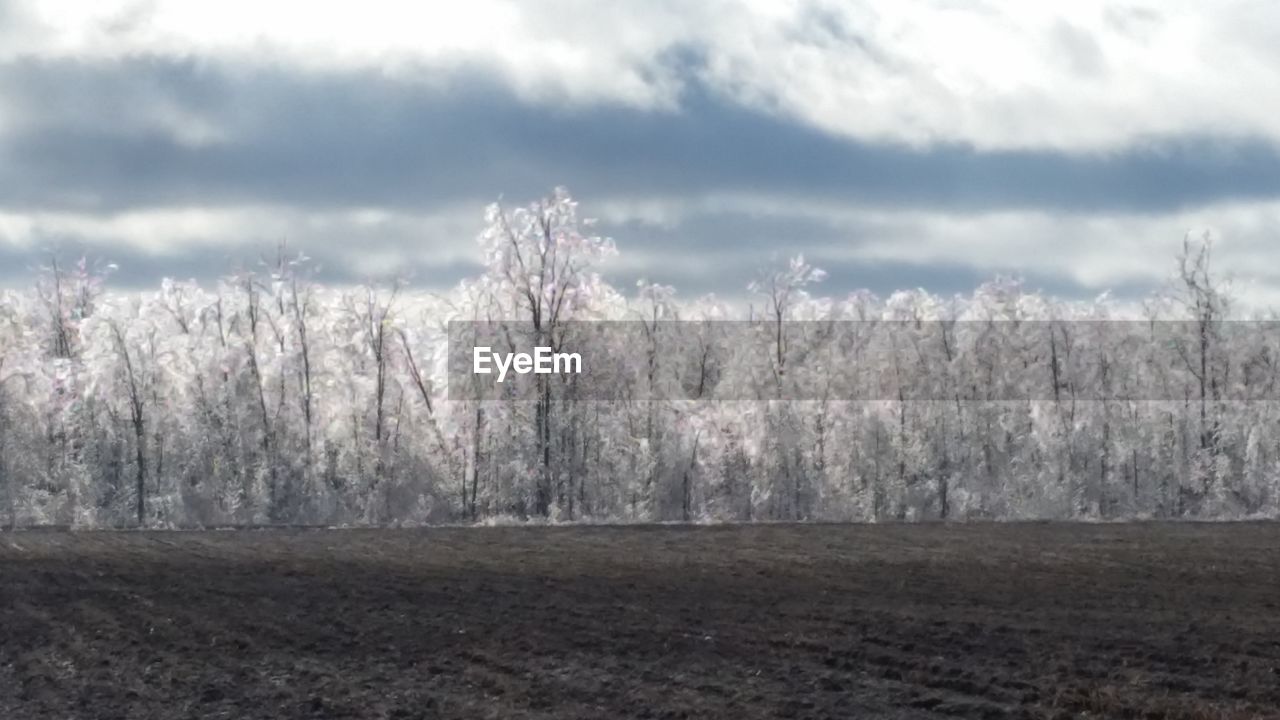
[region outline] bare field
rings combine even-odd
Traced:
[[[606,527],[164,533],[0,533],[0,718],[1079,718],[1280,718],[1280,524],[1243,524]]]

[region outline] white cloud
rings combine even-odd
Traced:
[[[896,3],[740,0],[623,2],[479,0],[467,3],[407,3],[388,0],[300,5],[272,0],[154,0],[24,0],[0,6],[0,60],[77,58],[89,62],[151,54],[217,64],[235,87],[235,73],[282,65],[303,83],[309,73],[368,69],[427,83],[450,80],[450,69],[481,66],[501,74],[520,96],[555,111],[566,105],[609,102],[650,109],[673,109],[690,83],[698,82],[736,101],[842,136],[872,141],[971,143],[978,148],[1110,152],[1162,135],[1255,136],[1280,142],[1280,5],[1234,0],[1207,5],[1189,0],[1055,3],[1010,0],[976,3],[911,0]],[[631,221],[668,233],[718,232],[715,217],[825,226],[825,235],[778,237],[769,251],[795,250],[845,267],[886,262],[1061,278],[1097,290],[1120,285],[1152,285],[1168,276],[1182,233],[1209,228],[1220,238],[1219,268],[1238,277],[1241,292],[1255,298],[1280,298],[1280,270],[1274,270],[1274,229],[1280,226],[1280,202],[1214,203],[1161,215],[1114,212],[999,211],[943,212],[704,191],[682,198],[593,196],[589,187],[583,190],[584,211],[615,225]],[[198,248],[250,255],[281,238],[359,273],[380,274],[402,265],[429,268],[473,262],[482,200],[421,215],[375,207],[311,211],[283,204],[204,207],[200,196],[175,209],[140,207],[114,214],[28,211],[13,205],[0,214],[0,244],[28,251],[61,240],[173,259]],[[163,132],[194,148],[235,141],[235,112],[204,118],[199,109],[146,85],[87,99],[75,90],[52,100],[47,114],[0,102],[0,140],[51,125],[83,129],[131,122],[146,132]],[[769,261],[721,237],[688,237],[688,275]],[[631,274],[671,266],[671,247],[654,250],[620,235],[622,257],[610,267]]]
[[[336,263],[357,275],[379,276],[407,269],[438,267],[477,261],[479,254],[475,241],[482,215],[478,208],[446,208],[427,215],[403,214],[376,208],[323,212],[303,211],[283,206],[248,206],[209,208],[195,206],[183,208],[146,209],[106,214],[67,212],[0,212],[0,250],[5,244],[30,254],[67,244],[82,246],[91,253],[111,261],[113,252],[128,252],[177,261],[199,250],[214,250],[240,260],[250,260],[284,240],[292,247],[323,259],[326,266]]]
[[[980,277],[1012,272],[1041,278],[1060,278],[1093,292],[1116,288],[1154,287],[1170,278],[1183,234],[1210,231],[1217,241],[1216,269],[1235,278],[1236,292],[1248,306],[1280,305],[1280,271],[1273,261],[1275,228],[1280,226],[1280,202],[1224,203],[1167,215],[1117,214],[1051,214],[1031,211],[955,213],[824,204],[745,195],[724,195],[701,198],[584,201],[584,213],[619,225],[633,221],[672,233],[689,249],[687,260],[672,266],[670,247],[651,247],[627,231],[615,233],[621,254],[605,268],[611,275],[663,277],[677,269],[683,278],[677,289],[690,297],[704,290],[706,281],[723,281],[727,273],[745,286],[752,270],[799,251],[832,272],[891,263],[906,275],[897,283],[914,284],[906,267],[921,267],[922,275],[931,278],[930,268],[967,268]],[[464,266],[481,260],[474,238],[482,226],[480,208],[469,205],[416,215],[376,207],[312,213],[283,206],[243,206],[212,208],[145,209],[113,214],[0,212],[0,242],[34,257],[46,244],[66,241],[83,245],[93,254],[111,261],[114,253],[142,254],[175,262],[211,249],[234,259],[250,260],[280,240],[351,276],[372,276]],[[771,220],[783,227],[825,228],[825,232],[780,236],[766,246],[743,246],[731,236],[698,236],[697,232],[717,232],[718,222],[736,217],[747,222]],[[429,286],[441,285],[441,278],[423,276],[415,279]],[[709,215],[717,219],[709,224],[696,222]],[[836,294],[852,288],[822,288]]]
[[[1280,226],[1280,201],[1218,203],[1168,214],[1112,213],[1051,213],[1038,211],[944,212],[913,209],[893,210],[847,204],[818,203],[756,196],[726,195],[698,199],[656,200],[608,204],[608,220],[616,223],[633,222],[675,231],[699,215],[779,219],[799,227],[826,227],[820,238],[781,235],[766,250],[771,253],[803,252],[819,264],[850,266],[888,262],[922,267],[964,267],[986,275],[1009,273],[1061,278],[1096,292],[1123,286],[1155,286],[1170,278],[1183,237],[1209,232],[1216,244],[1216,270],[1237,280],[1237,287],[1253,296],[1280,296],[1280,269],[1274,264],[1276,228]],[[752,251],[728,238],[687,238],[700,251],[703,264],[717,268],[725,261],[743,261]],[[624,261],[617,266],[633,273],[665,266],[662,252],[652,253],[620,236],[618,240]],[[769,261],[763,254],[751,259],[759,265]]]
[[[891,237],[858,244],[851,257],[923,263],[949,263],[987,270],[1014,271],[1069,279],[1084,287],[1102,290],[1124,284],[1154,284],[1169,279],[1183,237],[1208,232],[1215,240],[1218,272],[1273,286],[1280,285],[1280,273],[1263,260],[1274,253],[1274,229],[1280,221],[1280,203],[1262,203],[1219,205],[1168,215],[1051,215],[1040,213],[988,213],[966,216],[927,214],[912,218],[877,217]]]
[[[779,2],[714,0],[700,3],[477,0],[466,3],[412,3],[389,0],[309,4],[263,0],[125,2],[121,0],[28,0],[0,32],[0,55],[112,57],[148,53],[293,63],[307,68],[371,66],[403,74],[476,63],[498,69],[523,96],[548,102],[622,102],[641,107],[671,107],[685,79],[668,61],[673,50],[690,50],[705,60],[700,79],[723,93],[838,134],[873,140],[967,142],[981,148],[1111,149],[1157,134],[1253,134],[1280,141],[1280,4],[1232,0],[1206,4],[1189,0],[1055,3],[1018,0],[978,3],[919,0],[890,3]]]
[[[26,56],[49,57],[120,58],[144,53],[291,64],[313,70],[358,67],[410,74],[477,63],[499,70],[526,97],[581,101],[614,100],[648,106],[671,103],[676,89],[647,70],[648,60],[668,45],[671,36],[654,8],[644,8],[644,19],[602,32],[602,8],[591,6],[520,5],[506,0],[471,0],[465,3],[412,3],[389,0],[366,0],[360,3],[299,3],[268,0],[224,0],[213,4],[196,0],[130,1],[39,0],[22,6],[25,28],[0,48],[0,58]]]

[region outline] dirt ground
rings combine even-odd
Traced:
[[[186,533],[0,533],[0,718],[1080,718],[1280,718],[1280,524],[1008,525],[490,528],[362,531],[254,531]]]

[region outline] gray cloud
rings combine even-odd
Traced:
[[[566,183],[588,197],[640,196],[673,197],[731,192],[767,194],[886,206],[965,210],[1032,208],[1071,212],[1158,212],[1230,199],[1272,198],[1280,194],[1280,150],[1260,138],[1158,137],[1117,152],[1072,154],[1052,151],[978,151],[957,144],[919,148],[844,139],[731,102],[723,96],[691,82],[676,112],[603,105],[559,109],[520,101],[494,77],[476,68],[418,83],[360,71],[312,74],[153,57],[101,63],[36,60],[11,62],[0,68],[0,88],[21,121],[4,137],[0,200],[7,207],[111,209],[192,203],[278,202],[306,207],[373,206],[418,209],[470,200],[537,195],[553,183]]]
[[[973,251],[885,257],[885,243],[917,247],[949,217],[1011,212],[1082,220],[1072,227],[1094,229],[1087,217],[1138,217],[1158,236],[1139,238],[1164,254],[1175,247],[1187,209],[1280,201],[1280,149],[1261,138],[1195,135],[1151,138],[1114,151],[978,150],[961,144],[909,145],[841,137],[740,102],[701,81],[707,57],[690,45],[659,57],[653,72],[684,78],[679,107],[646,109],[605,102],[565,105],[522,99],[497,72],[478,65],[397,75],[357,69],[317,71],[215,59],[142,56],[111,60],[29,58],[0,62],[0,211],[17,216],[68,213],[90,218],[168,208],[278,208],[290,219],[266,234],[259,227],[215,228],[227,236],[186,238],[166,247],[36,225],[30,237],[6,240],[0,224],[0,284],[18,283],[41,249],[53,244],[106,257],[121,265],[115,284],[146,287],[164,275],[212,280],[284,237],[320,260],[326,281],[356,282],[368,273],[354,258],[375,254],[424,286],[442,287],[481,270],[467,257],[483,204],[500,197],[522,203],[561,183],[576,191],[587,211],[606,203],[651,202],[679,209],[667,223],[622,218],[603,223],[630,261],[612,266],[609,277],[625,289],[640,277],[676,285],[686,296],[707,291],[740,296],[751,276],[774,256],[802,252],[831,273],[823,292],[922,286],[941,293],[964,292],[999,272],[1024,276],[1029,286],[1066,296],[1092,295],[1104,284],[1132,296],[1151,288],[1151,276],[1098,271],[1108,237],[1093,238],[1093,251],[1072,262],[1092,263],[1086,270],[1051,272],[1036,248],[1070,241],[1069,237],[1025,237],[1022,252],[1008,252],[1017,223],[1001,226],[999,242],[984,250],[972,227],[956,233]],[[831,17],[816,14],[807,21],[815,41],[858,45],[871,61],[892,66],[893,57]],[[1062,30],[1059,39],[1080,71],[1105,71],[1088,38]],[[345,209],[384,210],[392,219],[365,225],[331,217]],[[475,223],[465,232],[456,218],[461,207],[474,208]],[[840,218],[823,218],[813,206],[846,209]],[[1262,215],[1241,225],[1254,238]],[[1118,222],[1110,232],[1129,232],[1133,223]]]

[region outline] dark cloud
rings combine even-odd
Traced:
[[[134,58],[115,62],[20,60],[0,66],[0,92],[19,121],[0,145],[0,204],[9,209],[68,208],[107,210],[141,206],[272,202],[312,208],[376,206],[421,210],[447,203],[536,196],[553,184],[567,184],[584,198],[667,197],[733,192],[935,210],[1042,209],[1060,212],[1159,212],[1224,200],[1280,196],[1280,151],[1261,139],[1188,137],[1156,139],[1114,153],[983,152],[955,144],[922,148],[848,140],[731,102],[691,80],[678,111],[642,110],[614,105],[564,107],[519,101],[496,77],[479,69],[423,72],[421,82],[373,72],[300,73],[272,67],[219,65],[210,61]],[[203,144],[182,140],[202,128],[226,137]],[[671,61],[697,65],[692,50]]]

